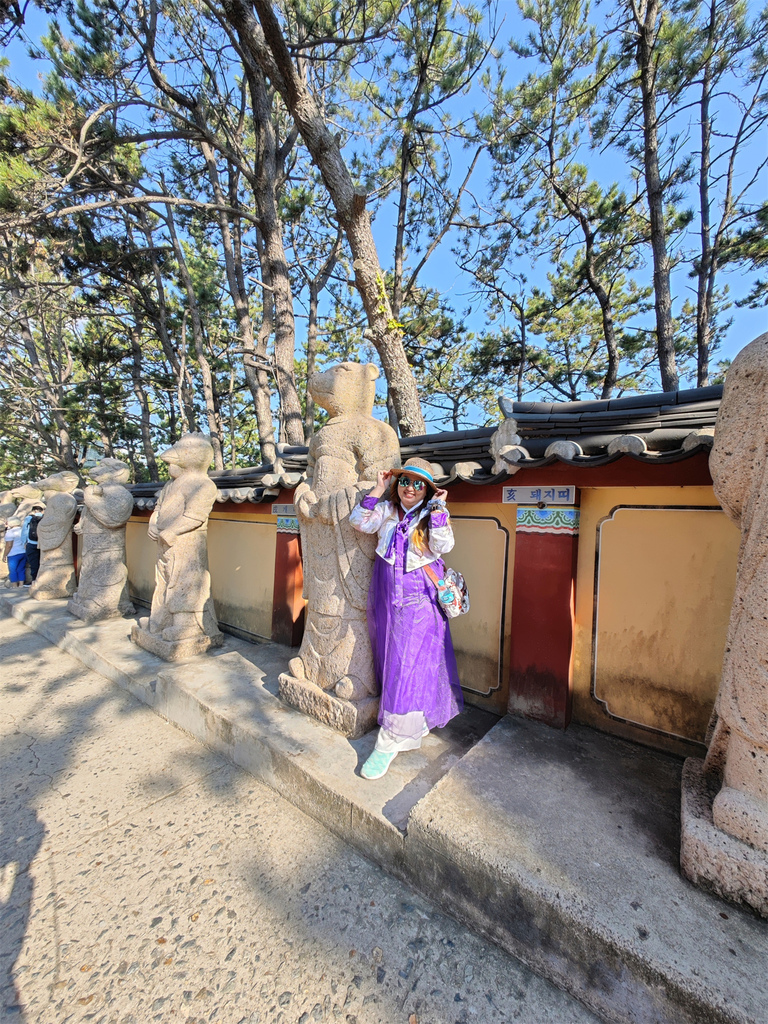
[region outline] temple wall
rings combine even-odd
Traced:
[[[623,486],[640,472],[629,459],[611,467],[578,471],[559,464],[526,474],[526,484],[575,486],[575,506],[557,513],[555,525],[545,523],[547,511],[502,502],[503,486],[456,484],[449,491],[456,543],[446,562],[466,576],[471,596],[471,613],[450,623],[466,700],[502,715],[508,710],[564,727],[571,719],[660,748],[687,754],[701,745],[718,685],[736,570],[739,533],[716,504],[703,457],[660,470],[643,468],[642,486]],[[255,640],[267,638],[295,646],[301,639],[303,603],[299,537],[290,506],[292,491],[282,491],[276,505],[217,504],[209,524],[209,556],[213,594],[219,620],[225,629]],[[136,514],[127,525],[129,577],[133,596],[149,604],[154,584],[155,545],[145,536],[149,514]],[[677,475],[686,486],[669,486]],[[662,475],[666,486],[652,485]]]
[[[148,538],[147,533],[149,519],[148,515],[133,515],[126,525],[126,560],[128,571],[130,595],[132,599],[149,606],[155,584],[156,544]]]
[[[272,630],[273,600],[277,529],[277,516],[240,511],[212,512],[208,529],[208,547],[212,594],[219,623],[233,632],[255,640],[270,639]],[[127,559],[131,595],[146,605],[150,604],[154,587],[154,569],[156,557],[156,544],[147,537],[148,516],[133,516],[127,526]]]
[[[718,686],[733,592],[740,533],[718,506],[711,487],[582,488],[576,591],[573,684],[573,718],[608,731],[674,750],[687,750],[679,741],[703,742]]]
[[[452,502],[451,513],[456,545],[446,557],[446,564],[463,574],[469,587],[471,609],[469,614],[452,620],[450,626],[461,682],[467,699],[472,703],[503,715],[507,708],[510,653],[511,594],[514,570],[515,542],[515,506],[493,503]]]

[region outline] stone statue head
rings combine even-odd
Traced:
[[[726,514],[737,523],[750,520],[760,494],[764,489],[767,469],[766,450],[768,443],[768,431],[765,412],[768,399],[768,333],[764,333],[742,349],[733,360],[727,372],[723,396],[716,421],[713,447],[709,459],[709,466],[716,495]]]
[[[43,493],[38,483],[33,484],[22,484],[12,490],[11,493],[14,498],[18,498],[24,501],[39,501],[43,498]]]
[[[316,403],[333,417],[353,415],[372,415],[375,396],[375,381],[380,376],[376,365],[351,362],[344,362],[312,375],[309,384],[309,391]]]
[[[125,463],[119,460],[112,458],[103,458],[88,471],[88,475],[97,485],[112,484],[122,484],[127,482],[130,477],[130,467]]]
[[[36,486],[44,492],[60,492],[71,493],[79,486],[79,478],[76,473],[69,471],[63,471],[51,475],[41,480],[36,482]]]
[[[213,449],[207,436],[201,433],[186,433],[173,446],[160,454],[159,458],[169,465],[171,477],[177,477],[185,470],[196,470],[202,472],[206,472],[213,458]]]

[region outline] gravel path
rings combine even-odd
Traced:
[[[380,871],[292,805],[163,720],[139,702],[11,618],[0,617],[0,966],[6,1021],[40,1024],[87,1021],[145,1024],[149,1021],[236,1024],[310,1024],[315,1021],[341,1021],[347,1024],[441,1024],[516,1021],[538,1024],[593,1024],[597,1019],[580,1005]]]

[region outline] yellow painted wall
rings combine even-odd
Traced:
[[[212,593],[219,621],[258,636],[270,638],[271,632],[277,530],[275,516],[243,514],[234,515],[213,513],[209,521],[208,534],[209,561],[212,581]]]
[[[456,543],[455,548],[445,559],[447,564],[464,575],[469,589],[471,610],[467,615],[451,620],[450,628],[462,685],[468,702],[504,714],[507,710],[510,649],[511,596],[514,565],[516,505],[451,502],[451,517]]]
[[[147,537],[148,518],[132,517],[126,525],[126,550],[130,595],[147,603],[151,602],[155,584],[155,566],[157,550],[155,542]]]
[[[677,488],[599,488],[582,490],[577,582],[574,675],[574,719],[657,746],[686,753],[692,743],[702,743],[718,685],[735,579],[739,532],[719,508],[710,486]],[[706,506],[706,511],[680,506]]]
[[[218,619],[221,623],[260,637],[270,638],[271,630],[276,543],[276,517],[269,515],[219,513],[213,512],[209,521],[208,532],[208,547],[212,594]],[[144,602],[150,602],[154,588],[154,570],[157,546],[147,536],[148,519],[133,517],[127,525],[127,559],[131,592]]]

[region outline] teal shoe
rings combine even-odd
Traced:
[[[392,761],[396,755],[397,751],[385,752],[374,750],[364,764],[361,770],[361,776],[366,779],[371,780],[377,779],[383,777],[386,773]]]

